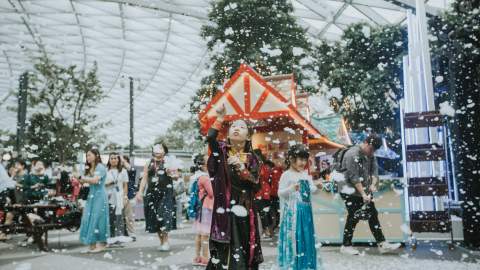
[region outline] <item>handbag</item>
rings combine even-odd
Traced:
[[[79,199],[86,200],[88,199],[89,189],[91,188],[88,186],[82,186],[80,189],[80,191],[78,197]]]

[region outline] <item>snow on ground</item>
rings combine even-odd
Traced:
[[[124,248],[110,249],[107,253],[97,254],[84,254],[80,252],[86,248],[78,242],[78,233],[70,233],[63,231],[50,233],[50,246],[54,250],[50,253],[38,252],[33,246],[21,247],[17,244],[25,238],[22,236],[17,236],[5,243],[0,243],[0,270],[113,270],[148,269],[203,269],[190,265],[194,255],[193,231],[188,224],[185,228],[171,233],[171,252],[157,252],[158,241],[154,235],[144,233],[144,224],[140,222],[137,226],[138,234],[138,242],[126,243]],[[480,270],[480,253],[467,251],[460,248],[450,251],[443,246],[437,246],[431,243],[424,243],[415,252],[405,248],[400,254],[380,255],[374,247],[361,247],[362,254],[358,256],[348,256],[339,253],[339,247],[331,246],[325,246],[320,249],[320,254],[325,270],[394,270],[398,269],[419,270]],[[260,269],[271,270],[278,269],[275,265],[276,257],[276,244],[271,241],[261,241],[265,260]]]

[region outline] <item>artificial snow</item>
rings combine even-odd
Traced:
[[[225,29],[225,33],[224,31],[225,36],[233,35],[234,33],[233,28],[231,27],[227,27],[229,28]]]
[[[113,256],[108,252],[104,254],[103,258],[108,259],[113,259]]]
[[[294,56],[299,56],[303,54],[304,52],[305,51],[301,48],[297,47],[293,47],[292,52]]]
[[[232,212],[237,216],[242,217],[246,217],[248,214],[247,209],[244,207],[240,205],[234,205],[233,207],[232,205],[231,212]]]
[[[15,269],[16,270],[31,270],[32,268],[32,267],[31,263],[22,263],[18,265]]]
[[[324,269],[345,270],[356,269],[360,270],[364,269],[373,270],[382,270],[386,269],[391,270],[421,270],[430,269],[453,270],[476,270],[480,269],[480,265],[478,264],[460,262],[441,260],[418,259],[409,257],[408,254],[400,255],[383,255],[369,254],[375,252],[373,250],[365,253],[361,256],[348,256],[335,252],[326,252],[321,249],[319,253],[323,261],[323,265]]]
[[[347,194],[351,194],[355,193],[355,188],[350,187],[346,185],[345,184],[342,188],[342,191],[341,189],[340,193]]]
[[[236,3],[232,3],[230,4],[225,6],[224,10],[225,12],[231,10],[233,10],[237,8],[237,4]]]
[[[338,171],[334,170],[333,170],[330,176],[332,180],[337,182],[341,182],[345,181],[345,177],[343,173],[339,173]]]
[[[445,115],[453,117],[455,115],[455,111],[454,109],[448,101],[446,101],[444,102],[439,104],[440,106],[440,113],[443,115]]]
[[[363,26],[361,30],[363,34],[366,38],[369,38],[371,34],[371,30],[370,27],[369,27],[365,25],[366,26]]]
[[[335,98],[340,99],[342,98],[342,93],[340,88],[337,87],[335,88],[330,89],[329,94],[328,92],[327,97],[331,98]]]
[[[310,96],[308,100],[310,109],[311,109],[312,113],[318,116],[318,117],[322,117],[334,114],[334,112],[329,104],[329,99],[326,95],[320,94],[316,94],[311,96]]]
[[[283,52],[279,49],[278,48],[272,49],[268,46],[263,46],[265,47],[260,48],[260,51],[267,54],[271,57],[276,57],[281,55],[282,53]]]
[[[297,141],[293,140],[289,140],[288,142],[289,146],[292,146],[297,144]]]

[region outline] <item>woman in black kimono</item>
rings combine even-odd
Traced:
[[[172,230],[176,229],[176,213],[175,200],[173,186],[173,180],[171,176],[172,172],[165,168],[165,155],[168,154],[168,148],[163,144],[156,144],[153,148],[153,158],[145,165],[143,177],[140,184],[139,190],[136,196],[138,202],[143,200],[146,227],[146,231],[150,233],[157,233],[161,244],[158,251],[170,251],[170,246],[168,240],[168,232]],[[146,193],[144,197],[144,191],[146,186]]]
[[[208,170],[211,177],[213,177],[212,185],[214,193],[214,201],[210,241],[210,248],[211,258],[206,269],[220,269],[243,270],[258,269],[263,260],[255,209],[253,203],[255,194],[260,188],[258,177],[259,162],[253,152],[249,138],[251,134],[246,122],[242,120],[234,121],[229,129],[227,142],[217,141],[217,136],[222,124],[225,113],[225,106],[217,111],[217,120],[209,130],[207,138],[211,152],[208,162]]]

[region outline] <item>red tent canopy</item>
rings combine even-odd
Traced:
[[[264,78],[247,65],[242,64],[237,71],[224,86],[224,89],[219,91],[205,109],[200,112],[199,117],[201,125],[201,131],[204,135],[208,129],[214,122],[216,118],[215,109],[225,104],[226,110],[225,121],[230,122],[239,119],[246,119],[256,123],[255,129],[272,130],[288,127],[304,130],[304,143],[307,143],[307,138],[315,139],[316,143],[328,144],[331,147],[337,148],[342,146],[329,140],[326,136],[322,135],[308,120],[309,117],[308,106],[304,103],[297,101],[296,85],[293,74],[268,77]]]

